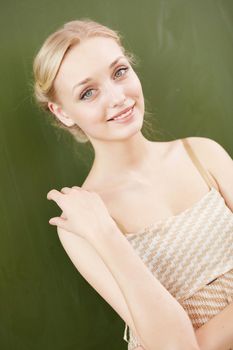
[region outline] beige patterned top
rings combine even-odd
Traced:
[[[233,214],[226,204],[224,199],[218,190],[201,163],[188,143],[187,139],[182,139],[183,143],[191,159],[209,186],[209,192],[190,208],[189,208],[177,215],[172,216],[164,220],[160,220],[145,228],[135,233],[125,233],[125,236],[152,273],[175,298],[175,299],[181,303],[194,295],[209,283],[218,277],[233,269]],[[129,344],[129,349],[133,349],[138,343],[132,338]],[[127,342],[127,324],[124,337]]]
[[[226,206],[224,199],[213,186],[210,191],[193,206],[180,214],[170,217],[166,220],[159,221],[143,230],[136,233],[132,233],[125,235],[128,240],[141,258],[155,276],[172,295],[180,302],[188,298],[205,285],[217,277],[233,268],[233,214],[230,209]]]
[[[211,178],[197,157],[190,145],[187,139],[182,139],[183,144],[191,159],[206,182],[209,187],[210,191],[191,207],[178,214],[163,220],[158,221],[135,233],[125,233],[125,236],[141,258],[155,276],[164,286],[178,301],[182,301],[188,298],[205,285],[217,277],[233,268],[233,214],[226,204],[224,199],[216,187]]]

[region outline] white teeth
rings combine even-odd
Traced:
[[[122,119],[126,117],[131,113],[133,108],[130,109],[130,110],[123,114],[117,117],[113,118],[113,120],[115,120]]]

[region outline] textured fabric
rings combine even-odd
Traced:
[[[179,214],[157,222],[138,232],[125,234],[127,239],[152,273],[175,298],[181,304],[188,314],[194,327],[198,328],[226,307],[233,300],[233,213],[227,206],[219,191],[213,186],[211,181],[204,169],[186,141],[184,144],[192,160],[209,186],[210,191],[191,207]],[[129,339],[127,339],[128,326],[125,324],[124,340],[128,342],[128,350],[132,350],[140,343],[129,328]]]
[[[220,312],[233,301],[233,269],[219,277],[211,283],[200,290],[191,297],[182,302],[182,305],[188,314],[192,322],[194,329],[199,328],[214,316]]]
[[[207,321],[220,312],[228,305],[233,301],[233,269],[228,272],[214,280],[214,281],[200,290],[191,297],[186,300],[181,304],[188,314],[192,322],[194,329],[196,329],[200,327],[207,322]],[[141,345],[140,342],[129,327],[125,324],[124,340],[128,343],[128,350],[132,350]],[[126,334],[129,330],[129,335]]]
[[[225,205],[224,199],[216,189],[212,188],[206,195],[191,208],[186,210],[178,215],[170,217],[165,221],[158,222],[146,229],[143,233],[132,234],[127,234],[126,237],[141,258],[150,270],[169,292],[179,301],[185,300],[215,278],[233,268],[233,215],[229,208]]]
[[[200,290],[191,297],[182,302],[182,305],[188,314],[192,322],[194,329],[198,329],[200,327],[213,317],[220,312],[231,303],[233,302],[233,269],[223,275],[222,275],[209,284]],[[124,340],[128,343],[128,350],[132,350],[141,345],[140,342],[129,327],[125,324]],[[128,336],[127,331],[129,334]]]

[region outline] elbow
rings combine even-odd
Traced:
[[[163,349],[170,350],[201,350],[199,346],[197,345],[199,344],[189,344],[185,343],[187,344],[181,343],[183,344],[178,343],[180,344],[173,344],[175,343],[171,344],[167,346],[163,347]]]
[[[208,350],[205,348],[201,347],[197,338],[195,334],[192,329],[188,333],[187,329],[183,329],[183,330],[178,333],[180,334],[175,334],[171,331],[167,330],[167,332],[163,331],[159,333],[157,332],[153,332],[153,336],[149,339],[148,335],[146,339],[142,337],[144,348],[146,350]]]
[[[186,348],[186,349],[191,350],[201,350],[199,346],[197,345],[191,345],[187,347]],[[179,349],[180,350],[179,346],[177,349],[178,350]]]
[[[196,344],[192,344],[185,342],[180,343],[173,341],[175,342],[167,342],[164,344],[158,344],[158,343],[155,345],[146,345],[145,343],[145,349],[143,346],[143,349],[148,350],[202,350],[196,342]]]
[[[184,346],[179,344],[180,345],[171,344],[173,345],[165,345],[161,347],[160,346],[141,348],[144,350],[144,349],[147,350],[166,350],[164,349],[169,350],[201,350],[200,347],[196,346],[192,346],[188,345]],[[140,347],[139,349],[141,349]]]
[[[170,347],[166,349],[169,350],[201,350],[199,346],[197,345],[199,344],[186,344],[188,343],[184,344],[184,343],[182,344],[175,344],[174,346],[174,344],[170,346]]]
[[[183,335],[183,339],[178,338],[180,339],[178,340],[172,344],[170,344],[170,347],[166,349],[169,350],[204,350],[200,348],[199,344],[195,335],[193,337],[191,334],[188,336]]]
[[[195,336],[193,338],[192,336],[188,337],[184,334],[181,340],[180,336],[178,340],[178,338],[174,338],[174,340],[172,341],[168,339],[167,340],[167,344],[166,344],[160,348],[162,349],[171,350],[202,350],[199,345]]]

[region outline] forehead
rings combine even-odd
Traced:
[[[88,77],[93,77],[107,69],[112,62],[119,56],[123,55],[124,56],[120,47],[114,40],[110,38],[98,37],[89,38],[79,44],[75,45],[68,51],[63,60],[61,65],[56,79],[55,84],[58,88],[61,82],[63,86],[69,84],[70,85]]]
[[[71,48],[67,55],[68,58],[71,58],[71,56],[78,59],[79,63],[81,64],[87,61],[91,63],[93,60],[106,58],[106,60],[111,57],[113,57],[117,54],[122,53],[122,51],[120,47],[114,40],[110,38],[98,37],[92,37],[94,38],[89,38]]]

